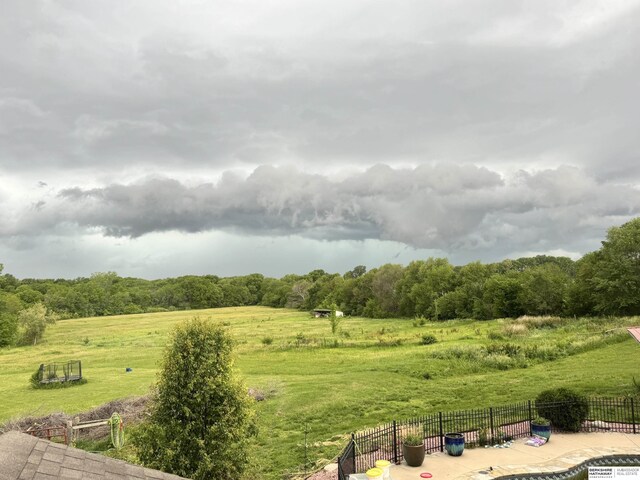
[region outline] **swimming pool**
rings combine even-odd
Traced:
[[[606,466],[614,467],[631,466],[640,466],[640,455],[613,455],[601,457],[593,458],[586,461],[567,470],[556,472],[516,474],[498,477],[495,480],[586,480],[588,477],[588,468]]]

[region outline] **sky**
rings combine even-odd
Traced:
[[[73,278],[106,271],[149,279],[191,274],[241,275],[256,272],[275,277],[318,269],[343,273],[360,264],[369,268],[437,256],[458,265],[542,254],[578,257],[599,247],[608,229],[640,215],[640,0],[568,1],[460,0],[350,1],[322,0],[136,0],[4,0],[0,17],[0,264],[18,278]]]

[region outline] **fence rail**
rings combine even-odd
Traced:
[[[347,480],[349,474],[364,471],[374,466],[376,460],[387,460],[399,465],[403,458],[402,451],[403,439],[409,434],[420,434],[423,438],[426,453],[430,453],[444,450],[444,434],[451,432],[463,433],[466,445],[472,447],[499,442],[509,438],[519,438],[531,436],[530,421],[539,416],[538,409],[565,409],[569,405],[563,402],[540,404],[529,400],[511,405],[459,411],[442,412],[386,424],[354,434],[345,448],[338,457],[338,480]],[[580,427],[580,432],[609,431],[635,434],[640,433],[640,402],[631,398],[590,398],[587,420]]]

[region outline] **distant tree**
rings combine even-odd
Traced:
[[[369,272],[357,278],[347,278],[342,285],[340,296],[341,306],[344,312],[349,315],[358,316],[363,315],[365,307],[369,301],[373,301],[373,291],[372,286],[373,274]]]
[[[455,268],[456,276],[453,282],[456,286],[455,290],[450,291],[442,295],[437,301],[439,315],[440,319],[469,318],[480,319],[484,318],[482,304],[482,300],[487,279],[495,272],[495,268],[491,265],[484,265],[479,262],[473,262],[464,266]]]
[[[36,290],[31,287],[27,285],[21,285],[16,288],[16,294],[25,305],[31,305],[37,303],[41,303],[44,299],[44,295],[40,291]]]
[[[565,308],[566,292],[570,279],[566,272],[561,269],[557,264],[551,263],[547,263],[542,265],[531,268],[522,273],[522,288],[518,294],[518,300],[524,313],[530,315],[546,315],[553,314],[560,315],[564,313]]]
[[[18,297],[12,294],[0,292],[0,347],[4,347],[12,344],[16,338],[18,327],[17,313],[21,307],[21,303]]]
[[[511,317],[516,318],[524,313],[521,305],[520,298],[523,287],[522,273],[518,271],[514,270],[503,274],[494,274],[486,281],[482,305],[484,317],[488,319],[495,318]]]
[[[171,343],[165,352],[156,392],[152,402],[149,420],[134,438],[140,459],[148,466],[197,480],[213,479],[234,480],[239,479],[247,464],[247,445],[251,435],[255,433],[253,405],[246,389],[237,379],[232,369],[232,340],[222,327],[205,320],[194,318],[178,326],[172,334]]]
[[[298,308],[304,306],[309,295],[309,290],[312,286],[312,284],[309,280],[303,279],[294,283],[291,288],[287,303],[287,306],[294,308]]]
[[[180,277],[178,283],[182,292],[182,296],[188,308],[196,309],[213,308],[221,306],[223,299],[223,293],[221,288],[211,279],[205,277],[193,276]]]
[[[403,277],[398,286],[401,299],[401,312],[408,316],[419,315],[434,319],[439,319],[438,299],[454,288],[455,284],[455,272],[453,266],[444,258],[429,258],[428,260],[411,262],[405,271]]]
[[[261,305],[275,307],[284,307],[286,304],[292,286],[282,279],[265,278],[262,285],[262,294],[260,302]]]
[[[364,275],[367,271],[366,266],[362,265],[359,265],[355,267],[354,266],[353,270],[349,271],[344,274],[344,278],[347,279],[353,279],[358,278]]]
[[[41,303],[39,303],[18,312],[18,320],[23,329],[23,341],[28,344],[36,345],[37,342],[42,339],[47,326],[56,322],[58,318],[57,314],[48,311],[46,307]]]
[[[579,262],[576,280],[577,284],[573,292],[573,305],[575,311],[582,302],[583,307],[589,297],[594,314],[603,315],[640,315],[640,218],[636,218],[619,227],[613,227],[608,232],[606,240],[602,242],[602,247],[597,252],[587,255]]]
[[[397,316],[400,312],[400,297],[398,293],[397,286],[403,275],[403,266],[395,264],[385,264],[379,268],[370,271],[367,275],[372,276],[371,284],[372,298],[367,301],[364,312],[367,316],[382,318]]]

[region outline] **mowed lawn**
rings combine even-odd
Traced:
[[[416,325],[413,320],[345,318],[334,336],[327,319],[314,319],[304,312],[260,307],[245,307],[206,310],[64,320],[49,328],[41,345],[0,350],[0,422],[24,415],[42,415],[56,411],[74,413],[90,409],[112,399],[145,394],[154,381],[170,329],[179,321],[198,315],[224,324],[236,339],[237,369],[249,387],[259,388],[269,395],[267,400],[257,404],[260,431],[253,457],[252,474],[264,478],[281,478],[283,473],[302,471],[305,457],[305,429],[309,464],[333,457],[341,448],[349,432],[389,421],[439,411],[499,405],[534,398],[541,389],[565,385],[590,395],[617,396],[631,393],[634,373],[639,381],[640,347],[623,328],[640,323],[639,318],[577,319],[545,324],[524,321],[525,326],[509,330],[515,320],[474,321],[460,320]],[[81,359],[87,384],[67,389],[33,390],[28,380],[40,363]],[[431,334],[437,343],[423,346],[422,337]]]

